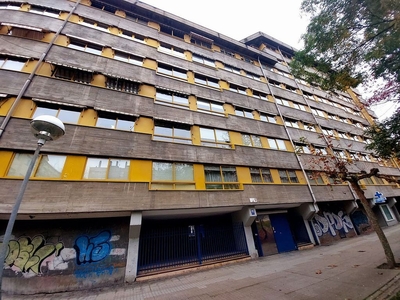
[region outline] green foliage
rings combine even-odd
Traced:
[[[306,32],[302,38],[304,42],[304,49],[296,53],[295,57],[291,64],[292,71],[296,77],[302,78],[312,84],[318,85],[325,89],[332,90],[337,89],[344,90],[349,87],[354,87],[359,84],[380,78],[393,81],[400,82],[400,0],[303,0],[301,8],[303,13],[310,15],[311,19]],[[397,96],[400,92],[397,88],[394,92]]]
[[[394,157],[400,158],[400,112],[398,111],[391,117],[387,119],[380,123],[375,124],[368,129],[365,134],[371,137],[372,141],[369,145],[366,146],[366,149],[375,150],[377,154],[381,157],[385,158]]]

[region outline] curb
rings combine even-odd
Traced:
[[[378,300],[390,299],[394,296],[395,296],[398,291],[400,291],[400,274],[398,274],[378,290],[364,300],[371,300],[380,299]]]

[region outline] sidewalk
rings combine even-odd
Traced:
[[[400,288],[400,270],[377,269],[378,266],[385,262],[384,252],[375,233],[344,240],[330,246],[317,246],[310,250],[298,251],[287,253],[231,264],[216,268],[170,277],[138,282],[128,285],[84,291],[52,294],[30,295],[4,295],[3,299],[46,299],[80,299],[98,300],[121,299],[190,299],[203,300],[214,299],[218,300],[245,299],[325,299],[345,299],[350,300],[367,299],[386,299]],[[384,230],[391,244],[396,260],[400,262],[400,224]]]

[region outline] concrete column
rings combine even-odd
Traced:
[[[134,282],[136,278],[137,274],[138,259],[139,241],[141,227],[142,221],[142,212],[134,212],[131,213],[129,233],[129,239],[127,253],[127,259],[125,275],[125,282]]]
[[[253,258],[254,258],[258,257],[258,253],[255,247],[254,239],[251,227],[251,225],[254,221],[257,216],[255,207],[243,207],[242,210],[236,212],[232,214],[233,221],[239,222],[243,222],[244,229],[249,255]]]

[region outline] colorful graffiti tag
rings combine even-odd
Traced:
[[[313,223],[316,234],[320,237],[324,234],[329,233],[333,236],[337,236],[337,231],[342,230],[346,233],[348,233],[349,229],[353,229],[354,227],[349,216],[342,211],[340,211],[336,214],[329,212],[323,212],[322,216],[318,214],[314,218]]]
[[[60,252],[64,247],[63,243],[59,241],[56,245],[50,244],[46,244],[45,240],[43,236],[38,235],[31,239],[28,237],[21,237],[17,240],[11,240],[8,245],[8,252],[5,261],[6,268],[10,268],[16,272],[28,273],[32,272],[35,274],[40,274],[42,265],[46,265],[45,260],[54,254],[55,257],[59,256]]]
[[[97,262],[102,260],[110,254],[111,250],[111,243],[110,245],[111,233],[108,231],[103,231],[96,236],[92,237],[85,236],[81,236],[76,239],[74,247],[76,251],[77,255],[76,256],[78,265],[89,263]]]

